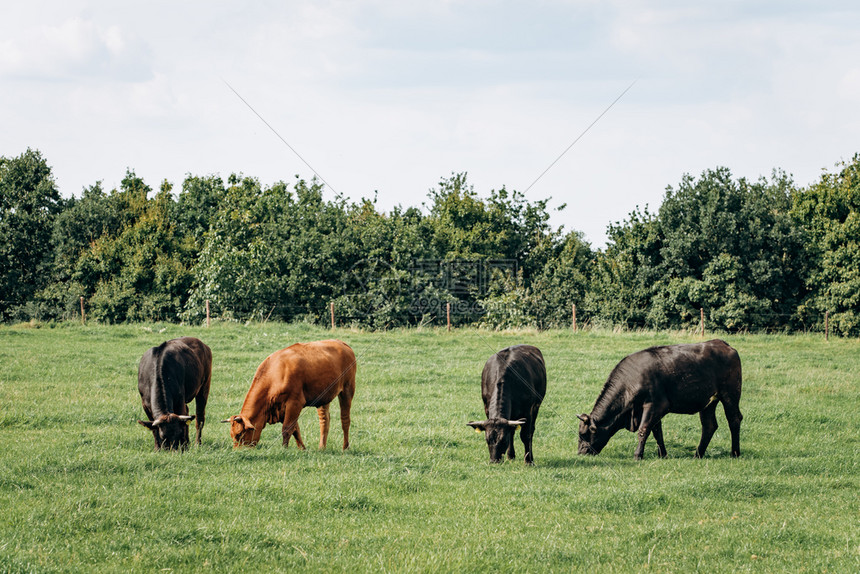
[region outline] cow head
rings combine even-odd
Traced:
[[[490,459],[491,463],[497,463],[501,462],[504,455],[508,450],[514,438],[516,430],[521,425],[526,424],[526,419],[510,421],[503,418],[496,418],[483,421],[472,421],[467,423],[468,426],[475,428],[477,432],[484,432],[487,444],[489,449]]]
[[[138,420],[138,423],[152,431],[155,441],[156,449],[167,449],[171,450],[178,449],[185,450],[189,443],[189,438],[188,423],[195,418],[195,415],[179,415],[172,413],[158,416],[154,421],[146,421]]]
[[[230,434],[233,441],[234,448],[241,446],[255,446],[260,434],[255,432],[257,428],[246,418],[241,415],[237,415],[221,421],[223,423],[230,423]]]
[[[608,442],[613,434],[607,429],[599,428],[593,419],[587,414],[581,414],[577,416],[581,421],[579,427],[579,433],[578,454],[597,455]]]

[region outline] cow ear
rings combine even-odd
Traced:
[[[152,429],[154,425],[151,421],[147,421],[139,420],[137,422],[148,429]]]
[[[467,423],[467,425],[473,428],[478,432],[485,431],[486,421],[471,421]]]
[[[223,423],[231,423],[236,422],[240,423],[243,427],[245,429],[255,430],[255,427],[246,419],[241,415],[237,415],[221,421]]]

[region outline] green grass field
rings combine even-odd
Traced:
[[[223,418],[238,412],[256,366],[271,352],[295,342],[329,338],[333,333],[310,325],[218,325],[208,328],[167,325],[0,327],[0,572],[122,572],[409,571],[788,572],[860,572],[860,341],[806,336],[725,336],[741,355],[744,368],[742,458],[730,459],[728,425],[718,408],[720,426],[703,461],[691,458],[701,430],[697,416],[669,415],[663,423],[669,458],[659,461],[652,438],[642,462],[632,460],[635,436],[624,431],[597,458],[576,455],[576,413],[589,412],[610,370],[625,355],[648,346],[699,340],[682,333],[515,332],[416,330],[375,333],[340,329],[333,334],[353,346],[359,362],[350,451],[342,453],[337,402],[327,451],[316,450],[319,432],[314,409],[305,409],[300,422],[308,451],[281,448],[280,426],[267,426],[258,449],[233,450]],[[135,381],[137,364],[146,348],[182,334],[200,337],[214,350],[213,380],[202,446],[182,453],[153,452],[151,434],[135,422],[144,417]],[[525,467],[518,438],[516,461],[490,466],[484,438],[464,425],[483,416],[479,372],[493,351],[518,342],[538,345],[547,360],[548,388],[535,435],[535,467]]]

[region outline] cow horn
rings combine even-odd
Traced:
[[[527,420],[523,418],[518,420],[512,421],[507,421],[508,426],[513,426],[515,427],[520,426],[526,424]]]
[[[194,419],[196,415],[178,415],[179,420],[182,421],[186,422],[190,421]]]
[[[585,414],[580,414],[576,417],[580,420],[587,423],[589,420],[589,415]]]
[[[486,420],[484,421],[471,421],[467,423],[466,424],[471,427],[476,428],[480,428],[486,426],[487,422]]]
[[[153,421],[151,426],[153,427],[157,427],[162,423],[164,422],[164,419],[160,417]]]
[[[222,423],[231,423],[232,421],[232,417],[224,420],[219,421]]]

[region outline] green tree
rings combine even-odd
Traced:
[[[85,276],[78,266],[81,259],[104,236],[114,236],[120,231],[120,217],[117,204],[102,190],[101,181],[84,189],[81,198],[71,198],[66,201],[63,211],[56,217],[52,234],[53,262],[50,284],[37,294],[36,299],[42,307],[44,316],[54,318],[68,318],[78,312],[78,303],[81,296],[89,297],[94,291],[100,275]]]
[[[354,261],[351,267],[342,269],[341,281],[335,301],[339,316],[348,321],[376,328],[385,328],[414,324],[424,319],[421,310],[415,307],[416,297],[427,297],[426,286],[415,284],[414,261],[436,257],[431,249],[425,219],[418,209],[395,207],[388,214],[377,210],[375,200],[364,199],[359,204],[351,204],[347,209],[348,217],[343,244],[349,261]],[[447,297],[434,291],[434,297],[442,301]]]
[[[860,334],[860,154],[856,154],[851,161],[838,164],[838,171],[834,173],[824,173],[819,181],[794,196],[792,213],[798,223],[804,227],[810,236],[810,255],[812,262],[807,278],[809,293],[798,311],[806,323],[822,328],[824,311],[830,311],[835,331],[850,335]]]
[[[503,258],[516,259],[526,262],[541,243],[545,235],[551,232],[547,207],[548,200],[528,201],[519,191],[509,191],[503,187],[498,190],[491,190],[488,198],[482,199],[468,182],[466,173],[459,173],[443,179],[427,194],[430,201],[428,221],[432,234],[431,248],[443,259],[462,258]],[[528,268],[527,274],[535,270]]]
[[[592,287],[586,298],[586,308],[598,321],[611,324],[641,327],[647,324],[647,317],[654,291],[654,287],[659,275],[658,267],[664,238],[661,233],[657,216],[651,213],[646,206],[643,210],[637,209],[630,213],[627,220],[608,225],[608,247],[596,255],[596,271],[593,276]]]
[[[347,220],[346,203],[342,198],[325,201],[321,184],[315,180],[309,183],[299,178],[291,191],[283,182],[264,189],[255,178],[230,177],[230,185],[209,229],[197,264],[194,268],[195,284],[183,315],[190,320],[199,319],[205,308],[205,301],[210,300],[222,316],[248,317],[255,316],[289,320],[310,316],[319,320],[335,294],[342,270],[354,264],[358,253],[342,241]]]
[[[610,317],[617,318],[629,305],[632,320],[656,327],[692,326],[698,322],[700,308],[705,310],[708,324],[729,330],[782,328],[791,323],[793,314],[805,292],[803,282],[806,265],[804,232],[793,221],[789,213],[794,186],[787,174],[775,171],[771,181],[748,182],[744,177],[735,181],[727,167],[704,171],[698,179],[685,174],[677,190],[669,187],[657,215],[635,213],[627,223],[609,228],[611,243],[601,261],[602,277],[599,299]]]
[[[659,267],[660,275],[650,317],[652,323],[659,326],[677,324],[671,317],[679,317],[682,324],[697,323],[699,309],[704,308],[709,323],[731,330],[746,329],[778,329],[790,324],[792,316],[804,294],[803,280],[806,262],[804,232],[791,220],[790,211],[794,182],[783,172],[775,171],[770,182],[762,178],[753,183],[743,178],[734,181],[728,168],[718,168],[702,174],[698,181],[686,175],[677,191],[669,189],[659,214],[661,232],[665,238]]]
[[[128,171],[119,188],[106,197],[93,192],[86,203],[83,199],[81,205],[87,205],[89,212],[104,214],[101,224],[101,235],[79,254],[71,275],[72,285],[81,289],[91,308],[91,317],[108,322],[119,322],[131,320],[175,320],[186,298],[192,280],[188,262],[194,257],[183,244],[171,217],[175,212],[171,185],[165,181],[153,198],[149,198],[152,189],[132,171]],[[93,236],[98,232],[99,224],[91,226]]]
[[[549,310],[557,296],[544,291],[554,280],[549,277],[554,274],[559,282],[561,270],[550,263],[563,253],[565,240],[561,230],[553,230],[549,224],[548,199],[530,202],[519,192],[505,189],[492,190],[487,198],[481,198],[467,181],[466,172],[442,179],[429,193],[429,213],[425,222],[431,233],[430,248],[442,261],[487,263],[507,261],[518,270],[516,274],[500,273],[489,266],[489,278],[486,285],[478,285],[469,274],[477,271],[468,265],[463,265],[463,277],[458,276],[456,267],[449,269],[449,278],[475,288],[466,294],[457,284],[447,285],[458,299],[455,306],[474,309],[475,313],[459,318],[468,322],[487,312],[483,324],[496,323],[500,325],[535,324],[542,322],[535,314]],[[540,280],[541,291],[528,290],[531,283]],[[483,268],[476,273],[488,273]]]
[[[227,192],[222,179],[214,175],[202,177],[188,175],[183,182],[182,189],[176,201],[171,204],[171,218],[176,224],[178,231],[185,241],[189,242],[189,248],[197,252],[201,250],[205,241],[205,235],[216,215],[220,204]]]
[[[579,316],[580,321],[588,318],[587,301],[588,294],[591,289],[594,274],[595,254],[580,232],[569,232],[557,244],[548,237],[545,243],[552,244],[552,251],[546,258],[541,270],[529,283],[529,300],[533,313],[537,320],[537,326],[541,328],[557,327],[571,325],[571,305],[576,303],[581,310]]]
[[[52,176],[51,169],[39,151],[29,149],[19,156],[12,158],[0,157],[0,319],[7,320],[13,316],[16,310],[32,299],[33,295],[49,281],[51,257],[51,237],[54,219],[62,207],[62,201]]]

